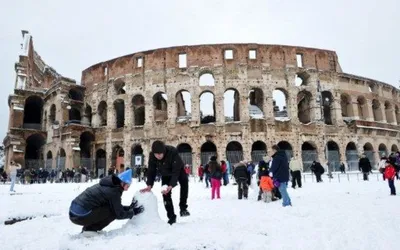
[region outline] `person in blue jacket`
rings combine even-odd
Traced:
[[[117,176],[114,174],[102,178],[99,183],[88,188],[72,201],[69,212],[69,219],[75,224],[83,226],[82,233],[87,232],[95,232],[100,231],[116,219],[130,219],[134,216],[144,211],[143,206],[138,206],[137,202],[135,199],[130,206],[123,206],[121,203],[121,198],[123,191],[127,191],[132,181],[132,170],[128,169]]]
[[[285,207],[288,206],[292,206],[291,201],[291,200],[287,191],[287,185],[289,181],[289,165],[287,157],[285,151],[281,150],[280,150],[279,146],[273,144],[272,149],[273,153],[272,158],[272,162],[270,166],[270,173],[272,173],[272,175],[274,182],[275,186],[277,186],[282,196],[283,203],[281,204]]]

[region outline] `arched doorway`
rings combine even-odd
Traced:
[[[144,159],[143,150],[140,144],[137,144],[133,146],[131,150],[131,167],[143,166],[144,164]]]
[[[400,150],[398,150],[398,146],[395,144],[394,143],[391,147],[391,151],[392,153],[396,153]]]
[[[92,160],[91,155],[92,147],[92,143],[95,139],[94,135],[90,132],[86,131],[81,134],[80,139],[79,148],[80,146],[80,160],[79,164],[81,167],[85,167],[88,171],[92,171]]]
[[[359,157],[356,145],[354,142],[349,142],[346,147],[346,159],[348,167],[348,171],[356,171],[360,168],[358,168]]]
[[[252,144],[252,147],[251,156],[253,164],[258,164],[259,161],[263,160],[267,153],[267,148],[266,144],[262,141],[257,141]]]
[[[66,154],[64,149],[62,148],[60,148],[60,149],[57,155],[58,155],[57,160],[57,170],[61,171],[65,169]]]
[[[374,149],[371,143],[366,143],[365,145],[364,143],[363,149],[364,153],[368,159],[369,159],[372,166],[374,167],[375,165],[375,154]]]
[[[226,147],[226,158],[229,163],[234,164],[235,164],[243,160],[243,148],[241,144],[239,142],[235,141],[232,141],[228,143]]]
[[[50,150],[47,152],[45,168],[47,169],[51,169],[52,168],[53,158],[52,153]]]
[[[106,166],[106,151],[102,149],[98,149],[96,152],[96,173],[97,177],[101,178],[101,177],[105,176]]]
[[[293,150],[291,144],[289,142],[285,141],[280,141],[277,145],[280,149],[281,150],[285,151],[288,161],[292,158],[293,154]]]
[[[115,166],[115,169],[120,173],[125,170],[124,161],[124,152],[123,148],[118,145],[117,145],[113,148],[112,155],[112,166]]]
[[[387,148],[385,144],[381,143],[382,144],[379,144],[378,148],[379,156],[380,158],[384,156],[388,157],[386,156],[388,156],[388,152]]]
[[[39,130],[41,129],[41,125],[43,108],[43,99],[37,96],[30,96],[25,100],[24,113],[23,123],[23,127],[27,129],[34,129]]]
[[[302,151],[302,155],[303,171],[305,172],[309,172],[310,170],[310,168],[313,162],[318,160],[318,154],[316,145],[312,142],[304,142],[302,145],[301,149]]]
[[[45,139],[39,134],[33,134],[28,137],[26,141],[25,156],[24,155],[25,161],[25,168],[31,168],[38,169],[44,166],[43,157],[42,149],[43,151],[43,146],[45,143]]]
[[[329,168],[328,171],[339,171],[340,167],[340,154],[339,147],[337,143],[333,141],[329,141],[327,142],[326,159],[327,159],[329,164],[328,165]]]
[[[177,146],[177,149],[182,160],[185,165],[188,164],[192,171],[192,148],[189,144],[185,143],[182,143]]]
[[[208,141],[203,144],[202,143],[200,156],[201,164],[203,165],[208,163],[209,161],[211,156],[217,156],[217,150],[216,145],[212,142],[210,141]]]

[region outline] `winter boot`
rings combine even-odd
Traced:
[[[190,216],[190,213],[186,210],[181,210],[180,212],[180,216],[183,217]]]
[[[172,225],[172,224],[176,223],[176,216],[171,217],[168,221],[168,224]]]

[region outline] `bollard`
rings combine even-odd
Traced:
[[[359,182],[359,173],[357,173],[357,179]]]
[[[340,174],[338,172],[338,181],[340,184]]]
[[[350,181],[349,174],[347,172],[347,178],[350,183]]]

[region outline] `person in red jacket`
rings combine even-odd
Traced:
[[[393,157],[389,157],[388,162],[387,160],[386,165],[384,173],[385,178],[388,180],[389,188],[390,186],[391,195],[396,195],[396,190],[394,185],[394,181],[396,174],[396,170],[394,166],[395,160]]]
[[[189,164],[186,164],[184,168],[186,174],[189,176],[191,171]]]
[[[202,164],[201,164],[198,169],[198,175],[200,179],[200,182],[203,182],[204,169]]]

